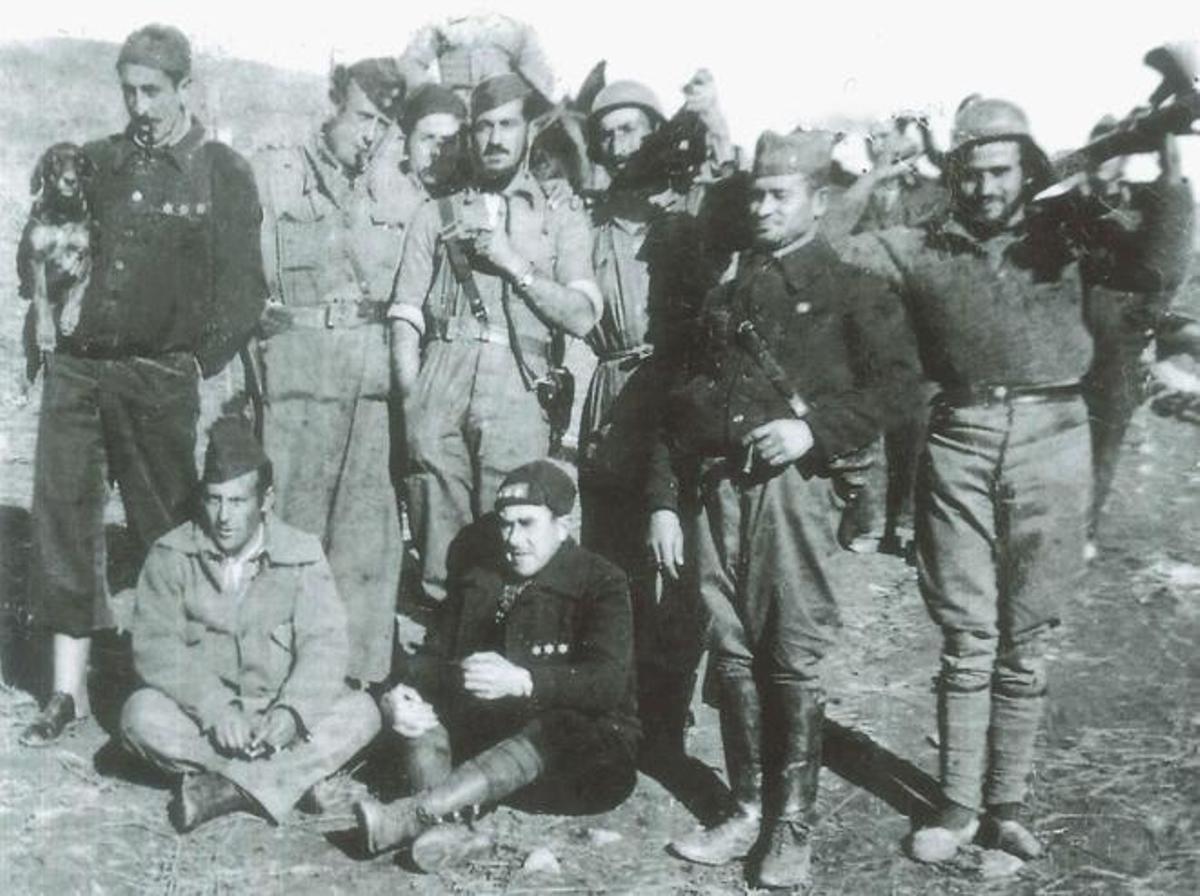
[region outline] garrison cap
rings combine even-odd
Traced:
[[[647,86],[632,80],[619,80],[606,85],[594,98],[589,114],[589,119],[595,121],[611,110],[626,107],[633,107],[641,109],[648,114],[655,125],[665,121],[661,106],[656,96]]]
[[[177,81],[189,75],[191,70],[191,48],[187,37],[178,29],[172,26],[159,24],[149,24],[131,33],[122,44],[116,64],[118,68],[125,65],[139,65],[160,70]]]
[[[405,134],[410,134],[420,120],[432,114],[449,114],[461,121],[465,121],[467,117],[466,105],[460,97],[451,89],[435,83],[427,83],[416,89],[406,101],[401,121],[401,127]]]
[[[379,57],[360,60],[347,67],[346,72],[381,112],[394,120],[399,118],[406,91],[406,82],[396,60],[390,57]]]
[[[558,466],[547,460],[536,460],[515,469],[506,476],[497,493],[494,508],[498,511],[506,507],[525,505],[546,506],[555,517],[567,516],[574,507],[576,488],[570,476]]]
[[[523,100],[526,120],[531,120],[549,109],[549,101],[520,75],[513,71],[492,76],[482,81],[473,89],[470,99],[470,113],[472,119],[494,109],[516,100]]]
[[[202,481],[211,485],[229,481],[252,471],[260,470],[268,466],[270,462],[264,450],[252,430],[249,422],[242,417],[226,416],[215,421],[209,431],[209,442],[206,452]]]
[[[797,131],[784,135],[769,130],[762,133],[757,142],[752,173],[753,177],[763,177],[798,174],[808,176],[820,176],[828,173],[832,164],[832,150],[837,138],[832,132],[819,130]]]

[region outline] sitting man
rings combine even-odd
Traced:
[[[466,858],[481,839],[454,825],[437,827],[438,820],[460,810],[492,804],[519,791],[517,803],[525,808],[562,814],[585,814],[606,811],[620,804],[634,788],[637,725],[632,666],[632,624],[627,582],[619,568],[571,541],[567,518],[575,502],[575,486],[568,475],[549,461],[538,460],[513,470],[501,485],[495,503],[497,519],[485,517],[462,531],[450,550],[448,596],[431,633],[440,660],[437,686],[425,689],[432,703],[414,687],[400,683],[383,698],[384,715],[403,739],[402,763],[416,794],[387,807],[370,799],[355,806],[368,852],[377,853],[412,841],[413,862],[425,871],[442,868]]]
[[[124,707],[120,728],[128,748],[181,780],[168,811],[178,831],[187,832],[210,819],[239,810],[256,813],[278,822],[310,788],[340,768],[373,739],[380,726],[378,711],[368,695],[350,691],[345,683],[348,658],[347,624],[327,561],[316,537],[291,528],[272,515],[272,465],[243,419],[223,418],[212,426],[204,467],[198,520],[180,525],[158,540],[149,554],[138,585],[132,632],[135,666],[146,687],[134,693]]]

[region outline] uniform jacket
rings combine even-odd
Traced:
[[[293,710],[310,731],[344,689],[348,655],[345,613],[318,539],[267,515],[263,548],[257,556],[256,569],[241,598],[220,592],[219,552],[202,527],[192,521],[181,525],[158,540],[149,553],[138,584],[132,633],[135,666],[143,681],[172,698],[205,729],[230,702],[235,700],[254,711],[280,704]]]
[[[595,284],[591,260],[591,236],[587,217],[578,198],[559,203],[550,201],[541,185],[524,169],[493,200],[515,251],[534,265],[539,274],[563,285],[585,292],[593,302],[596,320],[601,316],[601,299]],[[391,315],[409,322],[429,339],[465,337],[446,332],[446,321],[457,321],[468,330],[482,327],[472,313],[469,302],[451,268],[441,236],[444,227],[438,202],[429,202],[416,214],[406,238],[401,264],[392,293]],[[467,257],[487,314],[486,328],[506,338],[513,331],[522,339],[524,359],[535,379],[545,374],[545,351],[529,351],[529,346],[549,346],[553,333],[504,277],[468,252]],[[455,219],[469,223],[489,220],[487,195],[468,188],[448,198]]]
[[[268,148],[255,157],[255,167],[264,203],[263,254],[272,299],[290,307],[351,306],[363,301],[386,302],[398,264],[406,228],[427,197],[418,180],[389,166],[387,171],[371,169],[352,180],[326,149],[319,133],[302,145]],[[388,387],[388,348],[384,326],[366,323],[347,328],[297,327],[272,336],[262,347],[268,396],[340,399],[386,395]],[[381,158],[379,168],[390,160]]]
[[[206,376],[216,372],[235,355],[255,327],[266,295],[259,244],[261,210],[249,165],[228,146],[206,139],[201,125],[194,121],[188,133],[175,145],[159,149],[142,148],[127,131],[87,145],[84,150],[97,167],[87,188],[87,196],[95,226],[91,277],[82,303],[80,323],[68,343],[90,351],[149,356],[181,351],[194,354]]]
[[[926,375],[946,389],[978,385],[1037,385],[1077,383],[1092,363],[1092,319],[1096,286],[1148,294],[1178,287],[1190,249],[1187,223],[1193,214],[1190,192],[1185,187],[1158,192],[1136,234],[1119,234],[1108,228],[1095,228],[1093,220],[1071,205],[1029,212],[1019,226],[981,241],[950,213],[918,228],[894,228],[848,238],[838,248],[850,262],[885,277],[899,289],[909,309]]]
[[[806,418],[816,444],[798,464],[806,475],[824,475],[828,460],[865,446],[889,424],[903,417],[914,399],[917,364],[912,338],[901,301],[883,282],[843,264],[823,238],[819,237],[781,256],[757,251],[742,254],[735,278],[710,292],[696,323],[691,350],[675,367],[665,407],[659,445],[654,449],[649,487],[651,508],[675,508],[678,499],[676,475],[685,477],[702,458],[742,458],[741,439],[754,428],[770,420],[795,418],[791,408],[736,332],[742,321],[750,320],[784,373],[788,386],[810,407]],[[755,475],[772,475],[760,469]]]
[[[638,734],[632,653],[632,622],[627,580],[620,568],[571,541],[565,543],[516,600],[502,627],[495,624],[496,607],[507,577],[495,518],[490,516],[464,530],[451,549],[448,594],[435,625],[434,640],[442,671],[440,697],[452,720],[475,728],[508,725],[546,709],[573,709],[607,722],[632,745]],[[458,662],[474,652],[496,650],[516,665],[529,669],[533,683],[532,697],[480,702],[464,692]]]

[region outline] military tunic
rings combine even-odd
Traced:
[[[475,316],[445,254],[441,201],[450,204],[452,214],[465,221],[495,211],[516,252],[534,265],[539,274],[588,294],[599,318],[601,302],[593,280],[588,222],[577,200],[554,206],[532,176],[522,170],[499,195],[468,190],[423,207],[412,222],[392,295],[391,318],[409,323],[425,335],[420,372],[405,406],[409,471],[406,480],[407,507],[422,565],[422,583],[426,596],[436,601],[445,596],[446,553],[456,533],[491,507],[500,483],[509,470],[549,452],[549,424],[532,385],[547,372],[552,332],[510,283],[473,256],[469,261],[487,321]]]
[[[259,245],[260,207],[248,164],[230,148],[206,138],[202,126],[193,120],[185,135],[171,147],[145,148],[127,132],[88,144],[84,150],[97,169],[87,186],[87,201],[95,224],[91,271],[75,331],[60,340],[47,368],[34,464],[32,614],[36,623],[79,638],[108,624],[104,513],[108,482],[117,481],[138,554],[185,518],[196,481],[194,456],[200,372],[209,377],[221,369],[246,341],[258,318],[265,294]]]
[[[611,563],[568,540],[530,580],[515,580],[507,571],[496,519],[488,515],[462,532],[451,548],[449,590],[434,623],[430,644],[440,661],[441,676],[427,695],[436,708],[449,737],[456,764],[509,737],[524,733],[541,753],[546,771],[524,796],[544,810],[568,813],[605,811],[621,801],[633,790],[635,746],[639,735],[632,656],[632,622],[625,575]],[[492,650],[530,672],[533,688],[529,698],[477,699],[464,689],[460,661],[469,655]],[[506,588],[518,591],[507,613],[500,612],[500,600]]]
[[[256,161],[266,215],[262,245],[273,298],[291,323],[260,342],[267,408],[263,443],[274,464],[278,512],[296,524],[321,536],[350,619],[351,677],[369,682],[383,680],[390,666],[402,549],[398,502],[389,463],[393,411],[389,402],[390,376],[383,308],[400,256],[406,226],[426,199],[423,190],[413,178],[380,182],[370,171],[351,181],[317,135],[305,145],[266,150]]]

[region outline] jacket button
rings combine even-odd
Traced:
[[[744,415],[739,413],[740,414],[735,414],[732,418],[732,422],[738,424],[742,423],[745,419]]]
[[[118,259],[114,261],[113,266],[116,271],[120,272],[125,270],[125,264],[122,259]]]
[[[542,652],[542,648],[541,645],[534,644],[531,649],[531,655],[536,656],[540,656]]]

